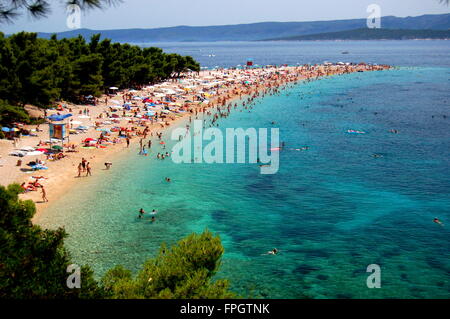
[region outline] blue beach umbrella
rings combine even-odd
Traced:
[[[10,132],[10,129],[7,127],[2,127],[2,131],[5,132]]]
[[[68,114],[62,115],[53,114],[53,115],[47,117],[49,120],[54,121],[62,121],[67,118],[72,116],[72,114]]]

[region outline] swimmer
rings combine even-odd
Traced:
[[[277,248],[276,248],[272,249],[273,250],[267,252],[267,253],[261,255],[277,255],[279,251]]]
[[[165,178],[166,182],[171,182],[171,179],[167,177]]]
[[[442,226],[444,226],[444,225],[438,218],[434,218],[433,222],[434,222]]]
[[[157,213],[157,212],[154,208],[150,214],[152,215],[156,215]]]
[[[142,218],[144,213],[146,212],[142,209],[144,208],[141,208],[139,211],[139,213],[138,218]]]
[[[155,216],[152,216],[151,221],[152,223],[155,222],[156,218],[155,220]]]

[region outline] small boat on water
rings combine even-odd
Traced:
[[[345,51],[341,52],[341,54],[349,54],[349,52],[348,51]]]

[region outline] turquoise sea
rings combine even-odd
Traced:
[[[175,164],[170,159],[156,160],[155,155],[161,146],[154,146],[149,157],[138,156],[138,144],[114,159],[111,171],[96,170],[93,178],[80,179],[76,188],[54,203],[37,221],[47,227],[65,226],[70,236],[66,241],[75,263],[92,265],[97,276],[118,263],[136,271],[147,258],[156,254],[162,241],[172,244],[189,233],[207,228],[221,236],[225,249],[221,270],[217,277],[229,278],[233,290],[244,296],[259,298],[450,298],[450,43],[446,41],[405,41],[398,44],[390,42],[385,51],[371,56],[371,62],[388,63],[390,53],[398,68],[388,71],[359,73],[322,79],[314,82],[291,85],[279,94],[258,99],[250,112],[241,106],[219,121],[219,128],[280,128],[280,140],[286,142],[286,150],[280,152],[280,169],[276,175],[261,175],[257,164]],[[368,289],[366,267],[377,263],[381,268],[381,289]],[[158,210],[156,223],[135,218],[141,206],[147,211]],[[259,53],[242,44],[245,58],[250,55],[256,60]],[[401,46],[408,63],[402,64],[396,50],[395,45]],[[317,43],[317,59],[327,60],[325,50]],[[278,256],[261,255],[275,247],[282,251]],[[371,49],[350,43],[368,56]],[[271,50],[282,50],[268,45],[263,56],[270,56]],[[238,49],[231,46],[226,54],[237,56]],[[367,134],[347,134],[348,129],[361,130]],[[437,216],[446,226],[432,222]],[[308,151],[288,150],[308,146]],[[283,63],[282,57],[277,55],[277,64]],[[167,176],[173,180],[170,184],[163,180]],[[392,128],[398,130],[398,134],[389,133]],[[180,44],[180,51],[188,45]],[[334,48],[330,43],[327,53]]]

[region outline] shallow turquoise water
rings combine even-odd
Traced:
[[[219,276],[229,278],[233,289],[245,296],[278,298],[450,298],[450,177],[450,81],[450,68],[403,68],[384,72],[361,73],[329,78],[288,88],[278,95],[259,99],[251,113],[241,107],[231,113],[230,117],[220,120],[220,127],[279,127],[281,139],[288,149],[309,146],[309,151],[281,151],[280,156],[280,171],[274,175],[261,175],[256,164],[175,164],[171,161],[138,156],[136,147],[116,160],[111,171],[99,171],[94,179],[83,179],[78,187],[57,202],[39,219],[39,223],[49,227],[65,225],[70,236],[66,242],[76,263],[90,263],[98,275],[118,263],[136,271],[147,257],[155,255],[161,242],[173,243],[193,231],[199,232],[206,228],[220,234],[226,250]],[[380,264],[382,289],[368,289],[366,285],[366,267],[370,264]],[[156,223],[136,219],[137,213],[142,206],[147,212],[154,208],[159,211]],[[274,247],[283,251],[277,256],[260,255]],[[349,129],[367,131],[365,135],[352,135],[345,133]],[[434,216],[447,223],[445,228],[433,223]],[[164,181],[166,176],[173,178],[171,184]],[[389,129],[397,129],[399,134],[388,133]],[[373,158],[372,154],[382,154],[381,158]]]

